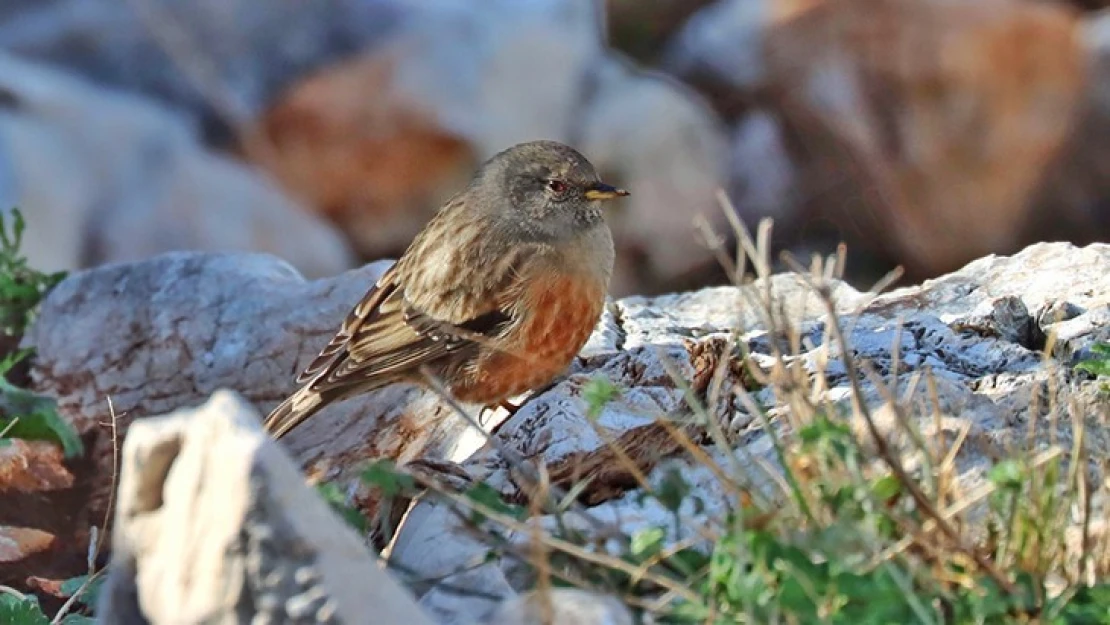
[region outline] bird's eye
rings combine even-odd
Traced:
[[[567,184],[560,180],[548,180],[547,183],[547,187],[554,193],[558,194],[562,194],[566,192],[567,188]]]

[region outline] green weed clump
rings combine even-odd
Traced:
[[[78,612],[77,610],[90,611],[96,603],[103,580],[102,576],[81,575],[64,581],[61,585],[61,595],[67,599],[66,606],[60,613],[51,618],[44,611],[36,595],[20,593],[11,589],[0,587],[0,623],[7,625],[92,625],[97,621],[92,617]]]
[[[47,292],[65,278],[64,272],[52,273],[41,272],[28,266],[28,262],[21,249],[26,223],[19,209],[13,209],[9,220],[0,212],[0,331],[11,337],[21,337],[34,319],[41,301]]]
[[[16,208],[8,220],[0,212],[0,332],[5,338],[3,351],[0,355],[0,447],[8,445],[15,439],[51,441],[59,445],[68,459],[84,454],[82,442],[73,427],[58,414],[54,401],[13,384],[9,378],[14,368],[32,356],[32,350],[17,350],[20,339],[34,320],[42,300],[50,290],[64,278],[64,273],[45,273],[30,267],[21,249],[26,224],[22,215]],[[96,622],[88,614],[95,603],[103,578],[100,572],[93,572],[97,531],[93,528],[94,544],[90,546],[89,573],[62,581],[60,593],[66,604],[52,617],[48,616],[35,595],[0,585],[0,623],[7,625],[81,625]]]
[[[0,354],[0,445],[8,444],[12,439],[49,440],[59,444],[67,457],[71,458],[83,453],[81,440],[71,426],[59,417],[53,400],[38,396],[25,389],[13,385],[9,380],[9,375],[15,367],[32,355],[31,350],[18,350],[19,339],[32,323],[47,292],[64,278],[64,273],[45,273],[30,267],[21,249],[25,227],[25,221],[19,209],[13,209],[9,220],[0,212],[0,330],[7,338],[8,351]]]

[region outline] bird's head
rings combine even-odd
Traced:
[[[627,191],[602,182],[593,165],[578,151],[564,144],[552,141],[534,141],[516,145],[494,156],[483,165],[471,189],[488,198],[485,204],[494,205],[510,219],[518,219],[536,229],[538,234],[566,234],[602,223],[602,206],[612,199],[630,195]],[[489,202],[490,197],[502,198],[496,202]]]

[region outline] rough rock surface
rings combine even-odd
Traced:
[[[171,250],[260,251],[283,257],[305,274],[314,277],[335,274],[352,266],[350,248],[334,228],[286,198],[275,183],[241,163],[206,151],[197,141],[193,128],[171,111],[134,96],[113,92],[56,70],[0,53],[0,208],[19,207],[29,222],[24,245],[31,266],[44,270],[71,270],[107,262],[142,259]]]
[[[582,624],[603,625],[632,625],[634,621],[629,610],[614,598],[571,588],[559,588],[551,591],[547,599],[551,607],[546,611],[539,596],[531,593],[504,603],[483,623],[487,625],[578,625]]]
[[[428,625],[432,623],[399,584],[380,568],[360,538],[304,483],[297,466],[261,429],[257,412],[233,393],[219,390],[203,405],[136,424],[125,442],[114,528],[114,554],[96,615],[100,622],[125,625],[135,623],[165,624],[186,622],[229,623],[285,622],[304,623],[402,623]]]
[[[729,390],[744,383],[744,368],[729,362],[719,380],[712,379],[736,332],[752,352],[753,365],[769,367],[777,336],[769,336],[752,300],[769,287],[786,320],[800,332],[801,350],[791,361],[813,376],[823,371],[827,395],[836,401],[847,398],[847,375],[818,300],[797,275],[779,273],[766,284],[714,288],[653,298],[631,297],[613,301],[580,357],[557,386],[530,400],[495,432],[495,446],[429,393],[401,386],[331,407],[283,441],[312,477],[345,480],[370,457],[456,462],[471,476],[520,501],[527,488],[500,449],[507,449],[544,466],[556,484],[567,486],[589,475],[591,482],[580,498],[596,517],[631,531],[643,526],[673,526],[666,511],[635,496],[636,473],[655,483],[675,469],[704,493],[705,509],[682,510],[694,527],[720,510],[727,497],[708,468],[673,455],[679,447],[655,417],[689,414],[676,373],[724,428],[735,450],[705,449],[722,463],[740,463],[756,488],[771,488],[772,480],[760,478],[777,462],[768,434]],[[221,386],[239,391],[264,411],[292,389],[292,377],[326,340],[338,321],[387,264],[379,262],[331,279],[305,282],[284,264],[264,255],[172,254],[141,263],[100,268],[71,276],[51,293],[27,341],[39,348],[33,374],[35,390],[58,397],[63,414],[87,431],[105,414],[104,394],[110,394],[127,421],[198,403]],[[1073,411],[1086,420],[1086,444],[1097,459],[1110,444],[1104,422],[1107,406],[1094,382],[1070,367],[1096,341],[1110,338],[1110,245],[1038,244],[1010,257],[989,256],[944,277],[873,298],[839,282],[833,292],[853,355],[871,366],[924,409],[920,427],[928,432],[935,424],[920,376],[928,372],[936,382],[943,434],[968,433],[956,464],[962,484],[975,486],[993,457],[1009,443],[1023,440],[1033,421],[1042,439],[1070,443],[1072,422],[1064,412],[1050,418],[1047,407]],[[476,583],[496,596],[510,596],[522,581],[511,567],[493,561],[471,571],[481,548],[460,535],[451,541],[453,518],[426,502],[417,505],[394,547],[393,558],[419,577],[453,585],[424,589],[420,604],[437,616],[482,618],[497,606],[492,601],[462,601],[448,588]],[[595,378],[607,378],[620,392],[593,420],[585,417]],[[758,404],[777,406],[772,386],[754,392]],[[1056,343],[1051,359],[1040,352],[1050,334]],[[784,408],[769,412],[779,428]],[[867,392],[878,406],[882,400],[873,387]]]

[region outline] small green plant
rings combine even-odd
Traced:
[[[44,295],[65,276],[61,273],[48,274],[29,267],[21,249],[26,223],[20,211],[13,208],[9,222],[0,212],[0,331],[10,337],[18,339],[32,322]],[[8,381],[9,373],[30,355],[31,350],[16,350],[0,355],[0,446],[13,439],[48,440],[60,444],[67,459],[83,454],[83,444],[74,429],[59,416],[54,401],[13,385]]]
[[[1098,342],[1091,346],[1092,356],[1075,364],[1074,369],[1089,373],[1103,379],[1101,385],[1101,389],[1105,392],[1110,392],[1110,383],[1104,379],[1110,378],[1110,344],[1102,342]]]
[[[592,419],[597,419],[607,404],[616,399],[619,395],[619,389],[608,379],[602,376],[598,376],[591,379],[585,386],[583,390],[583,396],[587,404],[587,416]]]
[[[40,302],[47,292],[65,277],[65,273],[45,273],[28,267],[27,260],[20,250],[26,223],[19,209],[11,209],[10,221],[0,212],[0,331],[12,337],[20,337],[33,321]]]
[[[62,280],[64,273],[46,273],[30,268],[20,250],[25,226],[24,218],[17,208],[12,210],[10,221],[0,212],[0,333],[8,337],[6,350],[16,343],[34,320],[42,299],[49,290]],[[82,442],[73,427],[61,418],[52,399],[34,394],[9,382],[9,375],[14,368],[30,356],[32,350],[14,350],[0,353],[0,446],[9,445],[12,439],[45,440],[58,444],[68,459],[84,453]],[[0,623],[7,625],[82,625],[94,623],[93,618],[80,614],[94,605],[103,578],[98,574],[93,576],[83,575],[63,581],[59,594],[67,601],[53,618],[46,615],[37,596],[0,586]]]
[[[371,463],[362,471],[361,478],[363,482],[379,490],[384,498],[388,498],[397,496],[404,492],[412,491],[415,487],[415,482],[411,476],[398,470],[392,462],[386,459],[381,459]]]
[[[330,482],[325,482],[316,487],[317,493],[331,508],[337,514],[351,527],[361,533],[365,533],[367,529],[367,523],[365,517],[353,506],[349,503],[346,496],[337,484]]]
[[[10,439],[41,440],[53,441],[61,446],[65,457],[70,458],[77,457],[83,453],[83,444],[75,429],[58,414],[55,401],[50,398],[40,396],[9,383],[6,376],[10,369],[28,355],[27,350],[7,355],[0,363],[0,446],[7,444]]]
[[[0,588],[0,623],[8,625],[93,625],[96,621],[91,617],[77,612],[76,610],[89,611],[96,603],[104,577],[98,574],[94,579],[85,574],[64,581],[61,585],[60,591],[62,598],[66,598],[67,602],[59,612],[52,618],[45,613],[37,597],[32,594],[24,594],[10,589]]]

